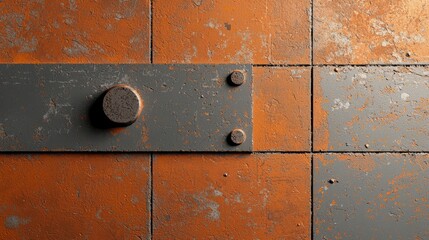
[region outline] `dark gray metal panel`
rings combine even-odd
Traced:
[[[118,65],[0,65],[0,150],[4,152],[11,151],[238,151],[252,151],[252,70],[250,65],[136,65],[132,64]],[[117,84],[127,84],[140,92],[144,106],[141,116],[133,125],[123,128],[107,128],[99,122],[99,101],[104,91]],[[244,130],[248,138],[242,145],[234,146],[227,143],[228,133],[237,128]],[[230,86],[226,80],[233,70],[240,70],[245,72],[247,79],[242,86]]]
[[[313,179],[314,239],[345,239],[349,240],[388,239],[429,239],[429,190],[428,186],[429,166],[429,155],[421,154],[316,154],[314,158],[314,174]]]
[[[315,129],[314,138],[316,150],[353,151],[429,151],[429,67],[416,67],[319,67],[315,69]]]

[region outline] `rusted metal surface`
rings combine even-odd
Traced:
[[[305,151],[310,152],[311,124],[311,100],[310,67],[289,67],[285,68],[271,67],[257,67],[253,69],[254,75],[254,151]]]
[[[186,154],[182,155],[162,154],[156,154],[153,161],[153,239],[310,239],[310,154],[230,154],[226,155],[214,154]]]
[[[314,139],[315,149],[325,151],[329,150],[340,151],[427,151],[429,147],[428,117],[429,95],[429,67],[317,67],[315,71],[314,84],[315,94],[314,117],[315,126]]]
[[[0,107],[1,111],[0,120],[1,131],[0,150],[5,151],[252,151],[252,68],[246,65],[127,65],[0,65]],[[99,100],[107,89],[118,84],[128,84],[138,91],[145,105],[141,116],[132,126],[125,128],[110,128],[102,120],[103,107],[99,105]],[[246,83],[238,87],[228,85],[228,77],[236,68],[247,73]],[[229,133],[238,127],[246,132],[247,140],[239,145],[233,146],[227,143]]]
[[[429,208],[427,183],[429,155],[425,154],[316,154],[314,160],[313,192],[314,196],[313,208],[314,212],[314,239],[429,239],[429,231],[427,227]],[[336,179],[336,183],[331,183],[329,179]]]
[[[103,103],[102,105],[104,114],[111,123],[117,126],[128,125],[132,124],[137,120],[140,115],[142,111],[143,105],[141,98],[138,92],[134,89],[129,86],[125,85],[119,85],[113,87],[107,91],[103,98]]]
[[[210,76],[221,80],[225,95],[217,94],[217,81],[194,79],[200,91],[186,88],[173,74],[179,66],[167,78],[159,77],[156,87],[134,77],[144,74],[157,78],[159,73],[136,70],[126,75],[111,64],[82,72],[57,69],[52,76],[65,76],[69,81],[57,82],[55,78],[44,78],[15,85],[16,79],[0,77],[0,106],[16,106],[20,124],[9,119],[13,114],[0,112],[0,146],[7,140],[11,151],[34,147],[34,151],[68,151],[63,142],[52,140],[63,135],[72,146],[85,146],[78,151],[162,151],[157,146],[173,148],[186,145],[182,150],[206,149],[248,151],[252,143],[257,154],[153,154],[153,162],[147,154],[84,154],[0,155],[0,239],[191,239],[420,239],[429,238],[426,225],[429,206],[425,186],[428,155],[367,153],[373,151],[428,151],[427,131],[429,67],[329,67],[325,64],[400,64],[429,63],[428,31],[429,15],[425,0],[378,1],[284,0],[261,1],[255,0],[178,0],[173,2],[160,0],[106,0],[102,1],[66,0],[48,1],[0,0],[0,63],[168,63],[220,63],[253,64],[253,70],[248,66],[236,65],[217,75],[214,70],[198,69],[199,76]],[[134,114],[123,116],[103,112],[103,93],[111,87],[123,83],[135,88],[143,106],[141,115],[132,126],[116,128],[110,123],[131,124]],[[201,111],[204,115],[175,108],[182,100],[173,96],[196,98],[199,106],[220,111]],[[187,138],[168,137],[176,119],[188,124],[179,133]],[[314,158],[313,195],[314,223],[311,227],[311,154]],[[255,110],[234,112],[235,104],[253,101]],[[148,112],[175,109],[176,116],[166,115],[154,120]],[[363,154],[321,154],[314,151],[359,151]],[[253,98],[227,98],[242,91],[253,94]],[[230,133],[235,129],[243,129],[233,139],[242,145],[231,145]],[[79,86],[76,75],[89,77],[88,85]],[[81,106],[92,106],[89,114],[74,107],[75,103]],[[19,142],[12,139],[17,133],[29,133]],[[83,97],[72,101],[71,88]],[[253,124],[254,132],[236,122]],[[216,117],[225,128],[219,128],[216,122],[206,122]],[[165,101],[151,102],[146,99],[159,99],[161,93]],[[215,135],[208,144],[200,139]],[[182,72],[187,79],[197,72]],[[208,126],[222,132],[200,130]],[[54,83],[58,91],[46,91]],[[172,95],[170,80],[178,94]],[[287,67],[282,64],[295,64],[303,67]],[[78,129],[78,134],[70,134],[69,129]],[[101,112],[109,121],[97,117]],[[57,144],[55,148],[46,148],[47,144]],[[310,75],[314,69],[314,86]],[[195,142],[186,142],[190,135]],[[220,113],[230,115],[222,119]],[[308,154],[292,154],[298,151]]]
[[[241,129],[235,129],[230,133],[229,137],[230,143],[234,145],[239,145],[243,144],[246,140],[246,133]]]
[[[245,81],[245,75],[242,71],[236,70],[234,71],[233,71],[229,78],[231,84],[235,86],[239,86],[243,84]]]
[[[330,64],[334,63],[347,64],[354,64],[429,63],[429,13],[426,0],[402,0],[398,1],[386,0],[369,1],[363,0],[350,0],[340,1],[314,0],[314,62],[318,64]]]
[[[144,154],[133,155],[121,154],[51,154],[30,155],[22,154],[0,154],[0,239],[46,239],[51,240],[62,239],[150,239],[150,155]]]
[[[265,64],[310,64],[310,30],[311,8],[309,0],[274,0],[270,1],[250,0],[237,0],[233,1],[217,0],[176,0],[173,5],[170,1],[160,0],[153,0],[153,7],[153,57],[155,63],[242,63]]]
[[[37,0],[32,1],[24,0],[1,0],[0,5],[0,62],[5,63],[149,63],[151,54],[150,47],[150,0],[140,0],[118,1],[110,0],[96,1],[74,0],[57,0],[53,1]]]

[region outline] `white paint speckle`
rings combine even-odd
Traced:
[[[350,103],[348,101],[344,103],[339,99],[338,98],[334,100],[334,105],[332,107],[332,111],[343,109],[349,109],[350,105]]]
[[[380,44],[384,47],[386,47],[390,45],[391,44],[387,41],[385,40]]]
[[[367,74],[365,73],[359,73],[358,76],[363,79],[367,79]]]
[[[234,197],[234,201],[238,203],[241,203],[241,196],[238,192]]]
[[[209,21],[204,25],[207,27],[213,29],[222,29],[222,27],[223,25],[219,23],[214,19],[209,19]]]
[[[224,194],[222,192],[218,190],[214,190],[213,194],[215,195],[213,196],[221,196]]]
[[[401,95],[401,99],[405,101],[409,99],[410,95],[406,93],[402,93]]]

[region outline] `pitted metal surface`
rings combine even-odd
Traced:
[[[245,75],[242,71],[236,70],[232,72],[229,79],[232,85],[237,86],[238,86],[242,85],[245,81]]]
[[[239,145],[243,144],[246,140],[246,134],[243,130],[239,129],[234,129],[231,133],[229,137],[230,143],[233,145]]]
[[[137,65],[133,64],[117,65],[93,65],[0,65],[0,151],[7,151],[195,151],[252,151],[252,70],[250,65]],[[247,134],[248,139],[242,144],[233,146],[226,141],[231,131],[237,128],[243,129]],[[239,69],[248,75],[246,83],[237,87],[228,84],[228,78],[233,71]],[[128,127],[119,127],[111,123],[129,124],[136,118],[135,124]],[[124,88],[111,88],[119,85],[131,86],[137,92]],[[144,104],[142,115],[137,117],[142,104]],[[138,94],[142,98],[139,105]]]
[[[125,85],[121,85],[113,87],[107,91],[103,98],[103,103],[102,105],[104,114],[112,124],[119,126],[124,125],[129,125],[135,122],[138,118],[142,110],[143,106],[142,101],[137,91],[129,86]]]
[[[314,239],[338,239],[343,240],[380,239],[396,239],[400,240],[417,239],[429,239],[429,232],[427,226],[429,213],[428,200],[429,191],[427,183],[429,155],[425,154],[373,153],[363,153],[359,154],[315,154],[314,159],[313,193],[314,225]]]
[[[330,151],[427,151],[429,147],[429,133],[428,129],[429,121],[429,67],[407,67],[315,67],[315,92],[314,119],[315,124],[314,135],[315,150]]]

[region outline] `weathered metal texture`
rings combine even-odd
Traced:
[[[421,154],[316,154],[314,160],[313,192],[314,228],[314,239],[345,239],[349,240],[372,239],[429,239],[429,232],[427,225],[429,214],[429,208],[427,183],[429,155]],[[330,178],[336,180],[333,184],[329,182]]]
[[[314,117],[314,144],[315,150],[354,151],[427,151],[429,147],[429,133],[428,129],[429,119],[429,67],[321,67],[315,68],[314,85],[315,92]]]
[[[273,67],[255,67],[254,73],[254,151],[310,151],[311,105],[311,100],[310,67],[289,67],[285,68]]]
[[[269,154],[213,155],[209,154],[201,155],[170,155],[158,154],[154,156],[153,165],[153,239],[310,239],[310,154]]]
[[[429,13],[426,0],[379,0],[375,1],[359,0],[330,1],[324,0],[314,0],[314,62],[318,64],[326,64],[337,63],[341,64],[416,63],[429,63]]]
[[[130,86],[121,84],[114,86],[108,90],[103,97],[102,104],[103,112],[109,122],[113,124],[118,126],[125,125],[129,125],[135,122],[139,117],[143,108],[143,102],[138,92]]]
[[[0,151],[252,151],[252,68],[248,65],[127,65],[0,65],[0,110]],[[124,128],[111,128],[100,114],[102,107],[98,103],[106,90],[117,84],[127,84],[138,90],[144,103],[142,115],[132,126]],[[242,129],[247,134],[247,140],[242,144],[234,146],[227,143],[229,133],[236,128]],[[238,69],[246,73],[246,83],[240,86],[230,86],[227,80],[232,71]]]
[[[202,0],[176,0],[173,5],[170,1],[160,0],[153,0],[154,9],[153,16],[153,32],[154,46],[153,51],[155,63],[242,63],[265,64],[271,63],[276,64],[310,64],[310,18],[311,13],[310,0],[274,0],[270,1],[250,0],[237,0],[233,1],[215,0],[208,1]]]
[[[242,85],[245,81],[246,77],[244,73],[241,71],[240,71],[237,70],[232,72],[229,78],[230,83],[233,85],[238,86]]]
[[[150,63],[150,0],[115,1],[111,0],[97,1],[73,0],[38,1],[18,0],[2,0],[0,4],[0,63],[81,63],[85,62],[96,63]]]
[[[146,239],[150,239],[150,156],[145,154],[134,155],[96,154],[38,154],[32,155],[10,154],[0,154],[0,239]]]
[[[239,145],[243,144],[246,140],[247,137],[245,132],[241,129],[235,129],[230,133],[229,137],[229,141],[230,141],[232,145]]]

